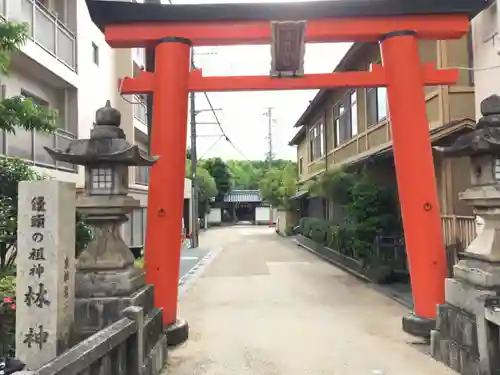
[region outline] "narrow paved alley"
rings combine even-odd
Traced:
[[[275,375],[366,375],[375,374],[398,375],[441,375],[454,373],[422,352],[422,347],[401,330],[401,318],[407,311],[404,307],[373,290],[370,286],[336,268],[275,234],[274,230],[263,227],[235,227],[208,230],[201,238],[201,246],[213,249],[214,255],[186,285],[180,296],[180,316],[188,320],[190,327],[190,339],[186,344],[170,352],[169,366],[165,373],[171,375]]]

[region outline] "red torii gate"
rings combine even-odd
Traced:
[[[150,93],[154,94],[151,153],[161,157],[151,170],[149,188],[146,248],[146,263],[147,281],[155,285],[155,306],[163,309],[164,322],[172,332],[182,330],[187,339],[187,325],[177,320],[177,309],[181,222],[185,171],[188,101],[188,92],[319,89],[338,87],[354,88],[387,86],[395,163],[414,301],[414,312],[403,319],[403,329],[415,334],[427,335],[434,323],[436,304],[444,302],[444,279],[446,275],[446,263],[424,93],[424,85],[447,85],[456,83],[459,73],[453,69],[436,70],[434,64],[422,65],[419,58],[418,39],[441,40],[459,38],[469,32],[469,19],[486,6],[488,1],[470,0],[372,0],[321,1],[302,3],[161,5],[102,0],[86,0],[92,19],[104,31],[106,40],[112,48],[155,47],[155,72],[142,72],[138,77],[125,79],[120,84],[123,94]],[[201,70],[190,70],[190,46],[252,45],[278,43],[272,40],[273,21],[297,21],[306,20],[304,33],[295,35],[307,42],[380,42],[384,66],[373,66],[370,72],[351,72],[307,75],[286,78],[266,76],[238,77],[203,77]]]

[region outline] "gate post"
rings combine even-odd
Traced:
[[[155,50],[155,67],[153,115],[152,126],[151,153],[160,157],[151,170],[149,185],[146,248],[145,253],[147,282],[155,286],[154,293],[155,307],[163,309],[163,322],[172,331],[168,337],[168,343],[173,345],[185,341],[188,335],[187,322],[177,321],[177,305],[180,256],[184,190],[186,141],[187,134],[188,88],[190,69],[190,41],[183,38],[167,37],[159,40]]]
[[[409,264],[414,305],[414,312],[403,318],[403,331],[419,336],[429,336],[430,330],[434,329],[437,305],[444,302],[444,282],[447,273],[445,252],[440,217],[440,212],[427,115],[423,79],[423,68],[419,58],[418,41],[415,32],[403,30],[385,35],[381,42],[382,57],[387,84],[390,120],[399,196],[404,228],[406,247]]]

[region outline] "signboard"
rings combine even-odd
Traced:
[[[76,190],[74,184],[52,180],[24,181],[19,183],[17,276],[16,299],[16,356],[26,364],[28,369],[36,368],[49,361],[68,348],[74,315],[75,239],[75,212]]]
[[[305,37],[306,21],[287,21],[281,22],[273,21],[271,24],[272,35],[271,48],[272,59],[271,66],[271,75],[275,77],[285,77],[304,76],[305,41]]]

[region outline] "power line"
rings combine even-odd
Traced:
[[[230,139],[225,132],[217,115],[214,109],[210,99],[207,93],[208,92],[204,92],[205,97],[214,116],[217,124],[222,134],[222,138],[223,136],[227,142],[232,146],[235,151],[239,153],[242,157],[248,161],[250,161],[245,155],[245,154],[238,149]]]
[[[204,157],[205,156],[216,146],[221,139],[223,139],[223,136],[221,135],[219,135],[219,137],[207,150],[199,159],[200,160],[202,160]]]

